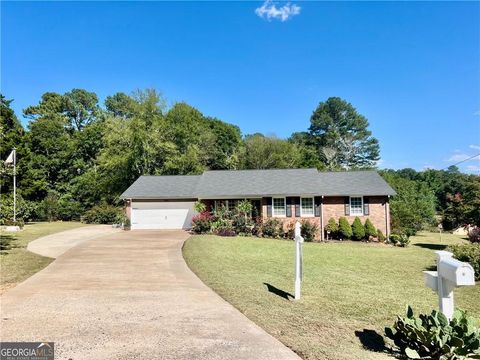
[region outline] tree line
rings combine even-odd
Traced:
[[[18,161],[17,171],[19,215],[26,220],[43,219],[75,220],[97,204],[120,205],[119,196],[139,175],[174,175],[199,174],[206,170],[288,168],[314,167],[321,170],[373,169],[380,157],[379,143],[369,129],[369,122],[350,103],[336,96],[319,103],[312,114],[307,131],[293,133],[287,140],[258,133],[243,136],[240,128],[220,119],[204,115],[199,110],[184,102],[178,102],[170,106],[158,92],[152,89],[138,90],[128,95],[121,92],[108,96],[101,105],[96,94],[83,89],[74,89],[64,94],[45,92],[38,103],[23,109],[23,116],[29,120],[27,127],[23,127],[11,107],[11,101],[1,94],[0,143],[0,158],[4,161],[13,147],[17,147]],[[478,195],[478,177],[462,174],[457,171],[443,171],[416,172],[412,169],[383,171],[382,174],[400,194],[392,202],[392,213],[400,226],[416,229],[435,222],[435,214],[440,214],[447,227],[474,219],[478,221],[478,212],[467,210],[475,206],[470,193]],[[12,169],[5,167],[2,161],[0,186],[2,195],[0,221],[8,221],[12,214]],[[420,213],[413,213],[415,209],[422,209]],[[450,185],[443,186],[447,178]]]

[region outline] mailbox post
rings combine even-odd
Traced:
[[[301,293],[301,282],[303,278],[303,269],[302,262],[303,264],[302,243],[305,241],[301,235],[301,224],[297,221],[295,225],[295,245],[296,249],[295,256],[295,289],[294,296],[295,300],[300,299]]]
[[[453,291],[455,287],[464,286],[475,285],[474,271],[471,265],[453,258],[453,254],[447,251],[434,251],[437,255],[437,271],[424,271],[426,285],[438,293],[439,301],[439,309],[450,321],[454,311],[454,304]]]

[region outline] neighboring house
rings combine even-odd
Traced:
[[[389,198],[396,193],[375,171],[320,172],[315,169],[272,169],[270,170],[229,170],[205,171],[202,175],[182,176],[141,176],[120,196],[126,201],[126,212],[131,221],[131,229],[187,229],[191,227],[195,201],[199,200],[205,203],[209,211],[223,204],[232,210],[241,199],[250,199],[254,207],[254,213],[263,218],[273,217],[281,219],[286,227],[292,222],[305,219],[317,223],[322,230],[331,217],[337,219],[344,215],[351,223],[357,215],[364,221],[368,217],[375,226],[388,236],[390,231]],[[324,231],[320,231],[319,238],[323,239]]]

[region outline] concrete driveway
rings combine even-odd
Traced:
[[[87,241],[67,251],[46,268],[15,288],[8,291],[1,297],[1,321],[0,340],[5,341],[55,341],[56,359],[280,359],[299,359],[294,353],[249,320],[202,283],[186,266],[181,253],[181,247],[188,234],[181,231],[133,231],[119,233]]]
[[[92,226],[87,226],[48,235],[32,241],[28,243],[27,250],[47,257],[56,258],[71,248],[76,246],[86,241],[112,234],[121,232],[123,230],[116,228],[114,228],[110,225],[94,225]]]

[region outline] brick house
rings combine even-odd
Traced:
[[[191,227],[191,220],[195,213],[194,206],[195,201],[203,201],[210,211],[223,204],[232,210],[240,200],[247,199],[252,202],[255,214],[263,219],[271,217],[280,219],[286,228],[297,220],[306,220],[317,223],[319,230],[318,239],[324,240],[324,227],[331,217],[337,219],[344,215],[351,223],[357,215],[364,222],[368,217],[375,226],[388,236],[390,232],[389,198],[396,193],[375,171],[321,172],[314,169],[271,169],[269,170],[231,170],[205,171],[202,175],[182,176],[140,176],[121,196],[126,202],[126,212],[131,221],[131,229],[187,229]]]

